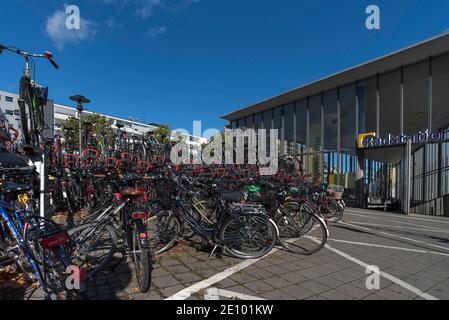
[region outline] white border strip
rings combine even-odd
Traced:
[[[426,254],[430,254],[439,255],[447,257],[449,257],[449,254],[439,252],[422,250],[414,249],[399,247],[383,245],[372,244],[368,243],[356,242],[343,240],[333,239],[328,239],[328,241],[340,243],[351,244],[370,247],[382,248],[396,250],[411,252]]]
[[[363,230],[365,230],[371,233],[376,233],[392,237],[417,243],[444,250],[449,251],[449,248],[421,241],[406,237],[398,236],[390,233],[378,231],[373,229],[360,226],[349,223],[343,222],[338,222],[338,224],[346,225],[349,226]]]

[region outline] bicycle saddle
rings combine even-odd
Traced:
[[[242,201],[243,197],[242,193],[237,191],[236,192],[232,191],[225,190],[221,189],[216,189],[215,192],[220,195],[221,199],[227,202],[229,202],[238,203]]]
[[[124,197],[127,198],[141,197],[145,195],[145,192],[141,190],[132,188],[126,188],[122,190],[120,194]]]
[[[20,185],[12,182],[8,182],[3,186],[2,191],[2,193],[7,194],[13,194],[31,191],[33,188],[33,186],[31,185]]]

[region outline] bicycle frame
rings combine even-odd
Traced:
[[[28,250],[27,246],[25,245],[25,241],[22,235],[19,231],[11,217],[5,209],[11,209],[13,208],[10,204],[0,201],[0,216],[5,222],[12,235],[18,244],[33,271],[34,276],[37,281],[39,285],[44,291],[46,294],[48,293],[45,285],[43,276],[37,262],[32,255]],[[20,215],[20,211],[14,210],[14,214],[17,216]]]

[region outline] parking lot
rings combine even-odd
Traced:
[[[449,299],[449,219],[441,217],[409,216],[359,209],[348,209],[342,222],[330,226],[331,235],[327,246],[317,254],[310,256],[294,255],[279,248],[262,259],[245,261],[214,255],[206,265],[207,253],[199,251],[199,243],[181,243],[170,252],[158,258],[153,270],[152,288],[150,292],[145,294],[139,293],[130,273],[130,266],[118,254],[116,261],[104,272],[88,283],[87,294],[90,299],[116,299],[149,300],[171,299],[180,300],[273,299],[277,300],[308,299],[318,300],[367,299],[428,299]],[[380,287],[368,289],[366,285],[368,277],[376,277],[376,272],[368,272],[375,266],[380,272]],[[39,293],[29,290],[21,293],[20,299],[39,299]]]

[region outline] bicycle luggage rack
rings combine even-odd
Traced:
[[[265,213],[266,211],[263,205],[255,204],[234,204],[234,206],[235,208],[240,210],[244,213],[248,213],[246,214],[253,213]]]

